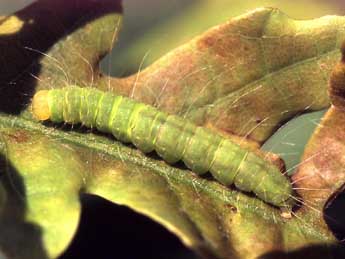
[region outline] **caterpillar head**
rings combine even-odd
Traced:
[[[50,108],[49,110],[48,95],[49,91],[47,90],[40,90],[42,91],[38,91],[34,96],[32,102],[32,111],[33,115],[36,119],[41,121],[49,119],[51,115]]]
[[[342,44],[341,48],[341,52],[342,56],[340,62],[336,64],[331,74],[329,88],[329,95],[331,99],[332,104],[336,107],[341,109],[345,109],[345,40]]]

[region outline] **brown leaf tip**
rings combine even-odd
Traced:
[[[345,109],[345,40],[342,44],[341,48],[341,52],[342,56],[340,61],[334,67],[330,77],[329,90],[329,94],[332,104],[336,107],[340,108]]]

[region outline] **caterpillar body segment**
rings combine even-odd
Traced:
[[[216,180],[227,186],[234,184],[238,189],[248,192],[253,192],[261,199],[268,203],[282,207],[290,207],[292,203],[291,197],[292,189],[290,182],[279,170],[276,166],[266,163],[262,158],[204,127],[199,127],[178,116],[167,114],[153,107],[123,96],[119,96],[92,88],[81,88],[72,86],[61,89],[46,90],[40,91],[34,96],[32,104],[33,115],[39,120],[45,120],[49,119],[53,122],[65,122],[73,124],[81,123],[89,127],[96,127],[99,131],[111,133],[119,140],[126,143],[131,142],[139,149],[146,153],[155,150],[167,163],[173,163],[182,160],[188,168],[200,175],[210,172]]]

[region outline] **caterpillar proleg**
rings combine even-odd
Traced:
[[[291,206],[292,187],[289,180],[284,176],[276,166],[268,163],[256,154],[239,146],[230,140],[221,136],[204,127],[200,127],[176,115],[169,115],[149,105],[141,103],[129,98],[91,88],[83,88],[72,86],[67,88],[40,91],[35,94],[32,104],[32,109],[34,117],[41,121],[49,119],[53,122],[64,122],[72,124],[82,123],[88,127],[96,127],[99,131],[113,134],[116,139],[126,143],[131,142],[139,149],[145,153],[155,151],[167,162],[173,164],[181,159],[189,169],[200,175],[210,172],[214,178],[222,184],[228,186],[233,184],[240,190],[254,193],[262,200],[273,205],[281,207],[287,207]]]

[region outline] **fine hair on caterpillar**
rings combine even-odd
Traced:
[[[110,133],[120,141],[133,144],[144,153],[155,151],[167,162],[172,164],[182,160],[186,166],[194,172],[200,175],[210,172],[215,179],[222,184],[228,186],[233,185],[240,190],[247,192],[251,192],[264,201],[275,206],[291,208],[293,201],[292,187],[289,180],[275,165],[267,163],[263,158],[214,132],[204,127],[200,127],[178,116],[165,113],[151,106],[126,97],[98,90],[94,88],[82,88],[75,86],[70,86],[61,89],[43,90],[36,93],[32,103],[32,111],[35,118],[42,121],[49,120],[56,123],[63,122],[74,124],[81,123],[87,127],[94,127],[103,132]]]

